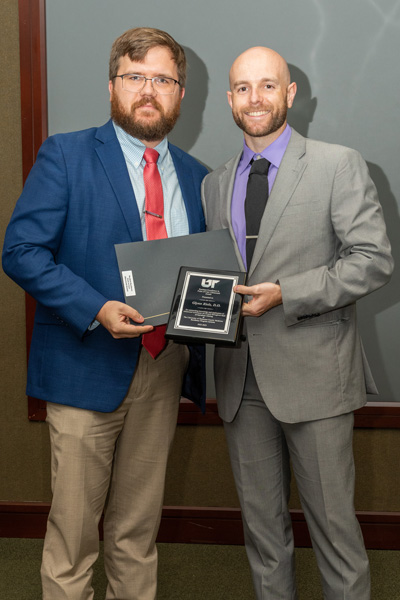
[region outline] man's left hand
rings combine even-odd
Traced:
[[[237,293],[244,295],[252,296],[251,300],[248,303],[244,302],[242,308],[242,316],[249,316],[258,317],[260,316],[272,308],[281,304],[282,304],[282,297],[280,285],[269,282],[265,282],[251,286],[245,286],[241,285],[235,286],[234,291]]]

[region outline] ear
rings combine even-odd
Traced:
[[[232,93],[231,91],[227,91],[227,99],[230,106],[232,109]]]
[[[110,102],[112,98],[113,86],[113,81],[111,80],[109,80],[109,84],[108,89],[109,87]]]
[[[181,88],[180,94],[181,100],[184,98],[185,94],[185,88]]]
[[[288,86],[287,91],[287,102],[288,108],[291,108],[297,91],[297,85],[294,81]]]

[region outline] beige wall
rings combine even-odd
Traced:
[[[237,507],[238,502],[232,479],[228,456],[222,427],[214,426],[195,427],[191,426],[180,426],[178,430],[169,463],[165,501],[165,505],[204,506],[222,506]],[[399,453],[400,441],[400,430],[387,430],[357,429],[354,436],[354,449],[357,478],[355,504],[357,510],[366,511],[400,511],[399,491],[400,487]],[[296,486],[293,484],[291,508],[300,508]]]
[[[0,271],[0,404],[1,408],[0,451],[0,500],[41,500],[45,497],[49,497],[48,474],[48,447],[47,434],[44,424],[29,423],[27,417],[27,403],[25,395],[26,369],[24,293]],[[19,79],[18,15],[18,0],[0,0],[0,79],[1,83],[0,102],[0,240],[2,244],[4,231],[22,187]]]
[[[28,422],[25,392],[26,374],[24,293],[0,271],[0,332],[0,399],[1,405],[0,454],[0,501],[50,501],[48,432],[45,423]],[[232,479],[222,426],[179,426],[169,465],[165,503],[169,505],[222,506],[237,506],[238,502]],[[2,83],[0,101],[0,169],[1,176],[0,195],[0,242],[21,188],[20,102],[19,97],[18,0],[2,0],[0,4],[0,75]],[[358,476],[357,485],[356,507],[361,510],[400,511],[398,492],[400,488],[398,457],[400,430],[357,430],[355,434],[355,451]],[[292,507],[300,506],[294,490]]]

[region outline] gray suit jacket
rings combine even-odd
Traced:
[[[248,276],[248,285],[279,280],[284,303],[257,318],[245,317],[244,334],[239,348],[217,348],[215,354],[215,379],[219,413],[228,422],[234,418],[240,404],[244,385],[249,349],[258,384],[263,397],[274,416],[283,422],[298,422],[330,417],[352,411],[366,403],[366,392],[376,394],[377,390],[365,357],[356,322],[356,301],[389,281],[393,266],[382,210],[365,162],[358,152],[348,148],[307,139],[293,131],[266,207]],[[204,178],[202,192],[208,229],[228,228],[234,240],[230,209],[234,179],[241,153]]]

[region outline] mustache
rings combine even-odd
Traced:
[[[264,111],[270,111],[271,109],[271,105],[265,104],[260,104],[262,105],[257,105],[257,107],[253,106],[247,106],[243,108],[241,108],[241,112],[245,112]]]
[[[162,108],[161,104],[157,102],[157,101],[153,96],[145,97],[147,96],[143,97],[138,101],[132,105],[132,111],[143,106],[151,104],[152,106],[162,112]]]

